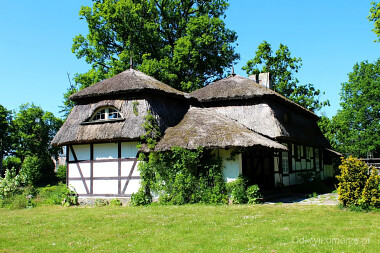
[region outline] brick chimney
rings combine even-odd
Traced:
[[[270,73],[268,72],[264,73],[261,73],[257,75],[256,74],[248,76],[250,77],[248,78],[254,81],[267,88],[272,89],[272,86],[270,82]]]

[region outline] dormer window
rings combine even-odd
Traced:
[[[90,119],[86,122],[84,122],[84,124],[87,123],[87,124],[92,123],[97,123],[114,121],[118,121],[123,120],[123,119],[120,112],[116,109],[111,107],[104,107],[106,108],[102,108],[96,111]]]

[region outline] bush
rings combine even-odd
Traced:
[[[13,168],[15,169],[16,174],[18,174],[21,168],[22,163],[20,158],[13,156],[7,156],[3,161],[3,171],[10,170]]]
[[[68,207],[69,206],[76,205],[80,204],[78,202],[78,197],[77,193],[73,190],[67,187],[65,187],[63,192],[61,195],[61,205],[64,206]]]
[[[109,201],[109,205],[112,206],[122,206],[122,203],[119,199],[115,198],[116,199],[112,199]]]
[[[0,204],[1,207],[6,207],[12,209],[16,209],[31,208],[35,206],[36,205],[34,201],[33,202],[33,197],[36,196],[36,190],[32,187],[18,187],[17,192],[10,196],[9,196],[1,201]]]
[[[193,151],[177,147],[173,147],[169,152],[162,152],[150,153],[149,156],[141,155],[139,159],[145,161],[138,164],[142,180],[141,190],[132,196],[131,203],[135,205],[140,205],[151,202],[151,193],[156,193],[159,197],[159,202],[163,204],[169,203],[179,205],[190,203],[208,203],[212,204],[221,203],[226,203],[228,198],[225,184],[221,172],[221,160],[213,156],[209,151],[205,151],[201,148]]]
[[[36,201],[43,204],[52,205],[61,205],[63,199],[62,196],[66,191],[66,186],[62,184],[57,185],[44,187],[38,189],[38,193]]]
[[[9,201],[9,203],[8,207],[11,209],[23,209],[27,207],[28,205],[30,200],[27,199],[25,195],[21,194],[22,195],[15,195],[12,200]]]
[[[371,166],[370,171],[370,175],[367,180],[363,190],[360,202],[360,205],[364,207],[365,208],[374,207],[379,208],[380,206],[380,179],[379,170]]]
[[[109,204],[107,200],[103,199],[96,199],[94,203],[94,205],[98,207],[107,206]]]
[[[239,178],[235,180],[228,183],[227,184],[227,189],[230,196],[230,199],[233,204],[243,204],[248,202],[248,198],[246,193],[247,187],[247,181],[243,176],[239,176]]]
[[[379,185],[380,177],[378,174],[380,171],[372,167],[370,169],[364,162],[356,158],[350,157],[346,159],[342,158],[342,163],[339,167],[341,174],[336,177],[339,181],[338,192],[339,196],[339,200],[343,206],[352,207],[360,207],[364,208],[375,207],[379,207],[379,202],[380,192]]]
[[[64,165],[59,165],[57,171],[56,175],[58,182],[60,182],[65,183],[66,181],[66,166]]]
[[[50,183],[56,183],[56,179],[54,171],[54,164],[51,158],[47,156],[45,157],[29,156],[25,158],[25,159],[22,165],[22,172],[26,177],[27,183],[34,186],[39,186],[46,185]]]
[[[5,172],[5,176],[4,178],[0,178],[0,199],[5,200],[12,197],[17,194],[20,193],[20,188],[21,184],[25,183],[26,177],[21,173],[20,172],[17,176],[14,168],[11,169]]]
[[[148,205],[149,204],[152,202],[152,198],[149,192],[148,192],[142,187],[140,187],[140,188],[137,192],[132,194],[130,203],[134,206]]]
[[[251,204],[255,204],[259,203],[262,196],[259,189],[258,185],[252,185],[247,188],[246,193],[248,199],[248,203]]]

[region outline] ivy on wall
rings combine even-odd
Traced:
[[[142,205],[149,204],[152,200],[153,196],[158,197],[158,201],[163,204],[167,203],[179,205],[189,203],[206,203],[210,204],[225,203],[229,202],[225,182],[222,175],[222,163],[221,158],[213,156],[210,151],[199,148],[196,150],[189,150],[178,147],[173,147],[170,151],[162,152],[151,152],[148,154],[140,153],[139,160],[143,161],[138,164],[141,177],[141,187],[138,192],[132,195],[131,201],[133,205]],[[146,132],[141,138],[143,144],[147,145],[150,150],[153,150],[160,136],[159,128],[153,115],[149,112],[145,119],[144,127]]]

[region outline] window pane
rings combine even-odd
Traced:
[[[289,171],[288,154],[288,152],[282,152],[282,165],[283,173],[286,173],[286,175]]]
[[[92,121],[103,120],[114,119],[121,118],[121,116],[119,112],[115,109],[111,108],[106,108],[99,111],[93,116]]]

